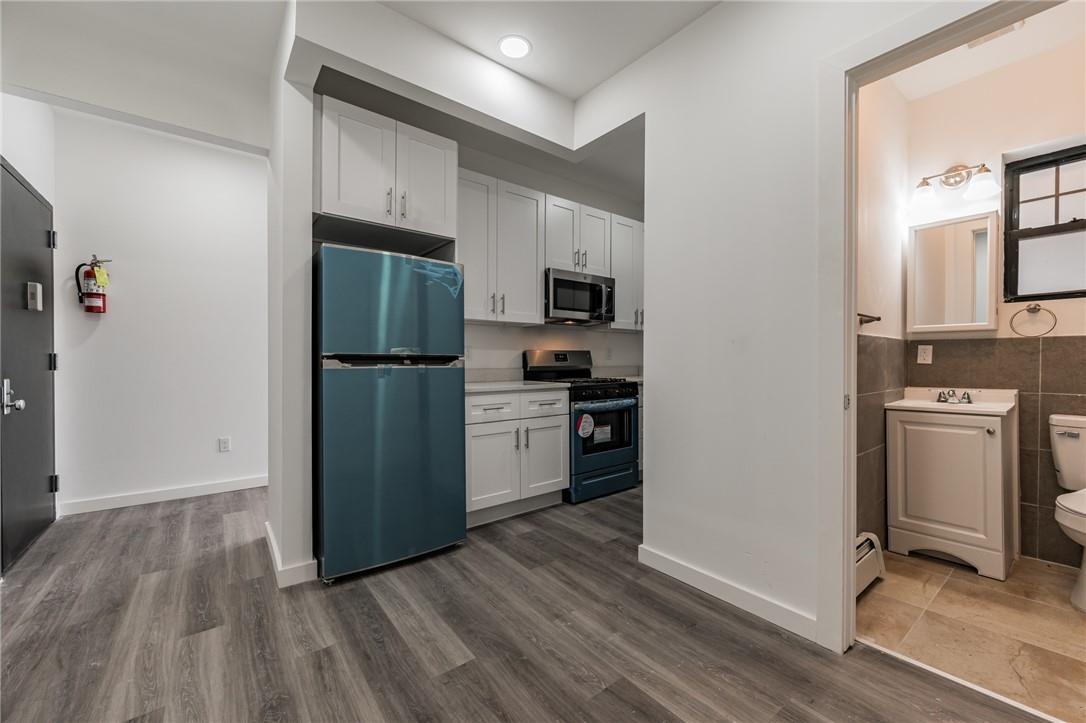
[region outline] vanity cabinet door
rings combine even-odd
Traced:
[[[894,549],[894,529],[982,549],[1000,552],[1004,545],[1003,499],[1002,418],[976,415],[899,411],[888,411],[887,416],[887,497],[890,532],[890,548]]]
[[[523,421],[523,446],[521,458],[520,494],[525,498],[567,488],[569,484],[569,414],[565,414],[558,416],[544,417]]]
[[[521,433],[519,420],[466,425],[466,468],[468,511],[478,510],[521,499]]]

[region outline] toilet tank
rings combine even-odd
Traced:
[[[1086,416],[1064,415],[1057,414],[1049,417],[1051,443],[1053,458],[1057,472],[1057,481],[1062,488],[1069,490],[1077,490],[1086,488]]]

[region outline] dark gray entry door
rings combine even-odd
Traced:
[[[53,349],[53,276],[51,243],[52,207],[4,159],[0,197],[0,376],[10,389],[0,411],[0,533],[2,540],[2,567],[5,571],[56,518],[52,476],[54,472],[54,390],[50,359]],[[40,284],[41,311],[28,298],[29,284]]]

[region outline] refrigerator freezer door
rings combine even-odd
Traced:
[[[374,567],[448,546],[466,537],[466,500],[464,434],[464,370],[459,367],[362,367],[321,370],[321,407],[318,454],[319,556],[321,578],[329,578]]]
[[[331,245],[321,245],[317,261],[320,354],[462,356],[464,345],[463,274],[459,265],[421,258]]]

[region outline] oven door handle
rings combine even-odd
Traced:
[[[615,400],[592,402],[580,402],[574,403],[572,407],[575,412],[599,412],[614,411],[623,409],[632,408],[637,406],[637,399],[619,399]]]

